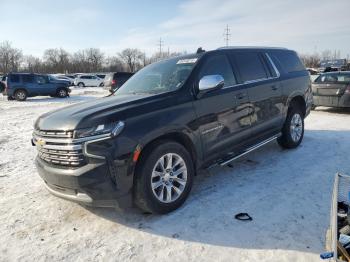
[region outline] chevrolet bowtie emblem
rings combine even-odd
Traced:
[[[43,146],[47,143],[43,140],[42,139],[38,139],[36,142],[37,145],[42,147]]]

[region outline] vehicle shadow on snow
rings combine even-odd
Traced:
[[[347,164],[348,149],[350,148],[350,132],[344,131],[328,131],[306,130],[304,140],[300,147],[293,150],[283,150],[274,142],[232,163],[232,167],[219,167],[204,171],[195,179],[193,189],[188,199],[181,208],[167,215],[146,215],[135,209],[124,211],[116,211],[112,209],[96,208],[87,208],[90,212],[117,223],[153,234],[182,240],[214,245],[253,249],[286,249],[317,253],[324,252],[325,234],[329,224],[329,216],[332,186],[334,175],[338,171],[350,174],[350,168]],[[239,221],[234,218],[235,214],[246,211],[253,217],[253,221],[249,222]]]

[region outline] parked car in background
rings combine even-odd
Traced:
[[[107,74],[104,74],[100,73],[95,75],[101,79],[104,79]]]
[[[74,85],[74,79],[72,79],[64,75],[50,75],[50,80],[55,81],[62,81],[67,83],[71,86]]]
[[[67,82],[55,81],[49,79],[51,78],[47,75],[34,74],[22,73],[11,73],[7,75],[6,87],[3,93],[4,95],[8,96],[8,100],[12,100],[15,99],[19,101],[25,101],[28,97],[41,96],[49,96],[63,98],[69,96],[70,91],[69,86]]]
[[[330,72],[321,74],[312,84],[313,98],[313,108],[316,108],[317,106],[340,107],[350,107],[350,71],[340,71],[338,72]]]
[[[312,103],[311,83],[309,74],[294,51],[280,48],[250,48],[226,48],[168,59],[151,64],[139,71],[122,86],[113,95],[85,103],[77,104],[42,115],[35,123],[32,142],[37,148],[36,167],[47,189],[56,196],[87,205],[127,207],[134,203],[146,212],[159,213],[167,213],[181,206],[189,195],[194,177],[200,169],[215,165],[225,165],[242,156],[276,139],[283,148],[297,148],[302,141],[304,133],[304,118],[309,114]]]
[[[104,80],[104,88],[108,90],[112,93],[119,88],[132,76],[133,76],[133,73],[125,72],[117,72],[113,73],[107,74]]]
[[[70,86],[74,85],[74,80],[72,80],[64,76],[60,75],[47,75],[49,76],[49,80],[53,82],[59,82],[68,84]]]
[[[77,86],[81,87],[94,86],[92,87],[98,86],[102,86],[103,84],[103,80],[100,78],[94,75],[79,75],[75,78],[74,83],[74,85]]]

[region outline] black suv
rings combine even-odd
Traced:
[[[104,79],[103,85],[105,89],[109,90],[112,94],[114,92],[124,84],[133,74],[134,73],[124,72],[114,72],[116,73],[111,73],[106,75]]]
[[[267,143],[276,139],[283,148],[295,148],[302,142],[304,131],[304,118],[309,114],[312,103],[311,80],[307,71],[294,51],[281,48],[221,48],[221,49],[173,58],[152,64],[139,71],[111,96],[57,110],[43,115],[36,120],[32,143],[36,145],[39,153],[36,162],[38,171],[49,191],[59,197],[89,205],[126,207],[133,203],[147,212],[166,213],[178,208],[186,199],[191,189],[193,178],[199,169],[215,165],[224,165]]]

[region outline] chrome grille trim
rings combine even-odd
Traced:
[[[33,133],[33,142],[36,146],[38,151],[38,157],[44,161],[51,164],[63,166],[73,167],[77,167],[82,166],[86,164],[86,156],[101,159],[105,158],[102,156],[98,156],[92,155],[87,153],[86,145],[98,141],[105,140],[111,138],[111,134],[106,134],[74,139],[74,131],[45,131],[35,130]]]

